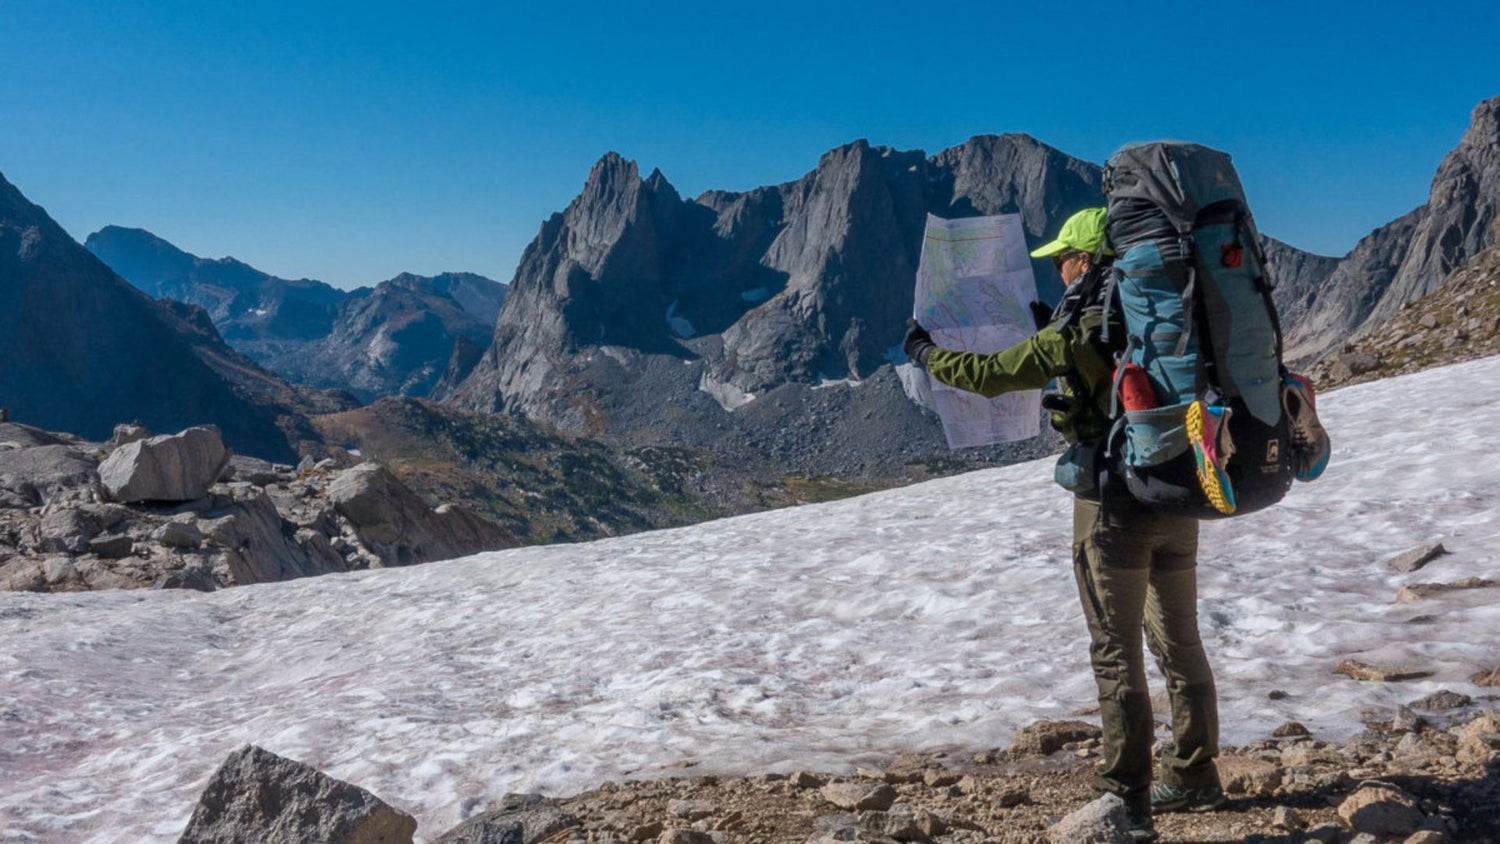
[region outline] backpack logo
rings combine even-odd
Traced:
[[[1268,464],[1278,464],[1281,460],[1279,440],[1274,438],[1267,441],[1266,455],[1265,462]]]

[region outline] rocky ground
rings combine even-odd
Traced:
[[[111,442],[95,443],[14,423],[0,423],[0,589],[50,592],[114,588],[189,588],[208,591],[225,586],[284,580],[302,576],[423,562],[514,546],[518,540],[499,527],[459,507],[432,508],[379,463],[308,459],[296,467],[232,455],[213,427],[190,428],[178,434],[152,437],[138,425],[119,425]]]
[[[595,790],[557,800],[514,794],[485,807],[445,834],[424,829],[427,840],[451,844],[490,842],[585,844],[648,842],[656,844],[802,844],[932,842],[943,844],[1073,844],[1118,840],[1108,819],[1088,827],[1091,768],[1098,759],[1099,729],[1086,721],[1040,722],[1020,732],[1008,750],[896,756],[883,766],[848,774],[805,772],[737,777],[699,775],[605,783]],[[1446,691],[1404,706],[1394,718],[1342,742],[1322,741],[1294,722],[1247,746],[1225,748],[1218,765],[1230,802],[1215,812],[1161,815],[1156,822],[1163,841],[1378,844],[1500,841],[1500,715],[1493,696],[1480,703]],[[376,823],[395,833],[388,841],[408,841],[416,822],[366,793],[338,800],[328,796],[345,785],[263,751],[248,748],[230,759],[211,782],[183,840],[249,840],[278,821],[266,805],[233,798],[278,789],[287,794],[282,809],[324,829]]]

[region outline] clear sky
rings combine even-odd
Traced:
[[[403,272],[475,271],[506,281],[542,221],[576,195],[593,161],[610,149],[662,171],[686,197],[711,188],[738,190],[799,178],[830,148],[858,139],[931,154],[981,133],[1024,132],[1075,156],[1098,163],[1125,141],[1172,136],[1214,145],[1233,153],[1263,231],[1307,250],[1340,256],[1371,230],[1423,203],[1440,158],[1457,143],[1475,103],[1500,93],[1500,3],[1050,3],[966,2],[538,3],[92,2],[0,0],[0,171],[80,240],[107,224],[146,228],[196,255],[236,257],[279,276],[319,278],[342,287],[375,283]]]

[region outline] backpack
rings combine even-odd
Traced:
[[[1265,256],[1238,177],[1227,154],[1194,143],[1154,142],[1125,146],[1110,157],[1103,172],[1108,209],[1107,240],[1117,257],[1101,287],[1105,308],[1118,308],[1127,336],[1113,383],[1111,418],[1117,420],[1105,446],[1104,467],[1137,500],[1158,511],[1207,519],[1255,512],[1282,500],[1298,473],[1282,396],[1284,380],[1291,378],[1282,363],[1282,337]]]

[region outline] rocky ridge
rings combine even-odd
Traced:
[[[1101,812],[1089,828],[1081,823],[1091,810],[1090,775],[1099,757],[1099,729],[1085,722],[1039,722],[1021,731],[1009,749],[955,754],[904,754],[881,766],[838,774],[805,771],[730,778],[682,772],[681,777],[606,783],[581,794],[556,799],[513,794],[474,810],[460,825],[426,840],[447,844],[500,841],[582,844],[649,842],[656,844],[803,844],[925,842],[944,844],[1069,844],[1124,841],[1118,819]],[[1218,761],[1229,803],[1217,811],[1159,816],[1155,821],[1164,841],[1235,842],[1262,844],[1439,844],[1500,841],[1500,711],[1461,695],[1439,692],[1399,708],[1396,716],[1342,742],[1322,741],[1294,721],[1243,747],[1225,747]],[[233,754],[207,788],[189,829],[212,827],[249,840],[293,819],[302,824],[406,823],[410,818],[363,791],[253,747]],[[265,808],[233,811],[236,794],[271,788],[290,792],[283,818]],[[312,802],[300,795],[336,793],[349,796]],[[391,840],[410,842],[411,830]]]
[[[1376,330],[1349,341],[1309,371],[1322,390],[1500,354],[1500,222],[1495,225],[1494,244],[1484,249],[1452,273],[1440,288],[1420,299],[1402,306]]]
[[[14,423],[0,423],[0,589],[50,592],[121,588],[187,588],[207,591],[230,586],[452,558],[518,544],[509,533],[463,509],[447,506],[433,509],[379,463],[306,460],[296,467],[231,454],[213,427],[195,427],[174,435],[151,437],[138,425],[120,425],[109,442],[95,443]]]
[[[1367,236],[1325,276],[1312,286],[1299,289],[1300,296],[1277,297],[1287,332],[1288,356],[1305,365],[1326,355],[1351,337],[1382,330],[1383,323],[1406,305],[1442,287],[1452,271],[1494,243],[1493,223],[1500,213],[1500,96],[1478,103],[1458,146],[1445,157],[1434,176],[1428,202]]]

